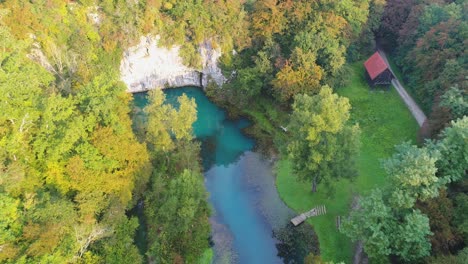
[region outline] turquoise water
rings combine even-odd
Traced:
[[[177,106],[177,97],[184,93],[197,102],[197,120],[194,125],[194,134],[202,143],[202,155],[206,188],[210,196],[210,202],[214,210],[211,220],[213,248],[215,252],[214,263],[301,263],[305,255],[311,251],[316,242],[311,239],[315,237],[311,228],[305,225],[294,229],[288,224],[290,219],[294,214],[281,200],[277,194],[271,162],[261,155],[253,151],[255,143],[253,139],[247,137],[242,133],[242,129],[250,125],[247,119],[229,120],[225,111],[210,102],[201,89],[186,87],[188,88],[165,89],[167,103]],[[135,105],[142,107],[146,104],[145,94],[135,94]]]

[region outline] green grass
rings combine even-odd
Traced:
[[[336,91],[342,96],[348,97],[352,105],[351,116],[352,121],[359,123],[362,132],[361,137],[361,152],[357,161],[358,177],[352,181],[343,180],[333,183],[334,192],[330,194],[324,186],[318,185],[318,193],[312,194],[310,183],[298,182],[292,173],[291,164],[286,160],[279,161],[277,165],[277,185],[280,196],[290,207],[298,212],[306,211],[318,205],[325,205],[327,209],[326,215],[309,219],[308,222],[314,226],[319,238],[321,253],[323,260],[343,261],[350,264],[352,255],[352,246],[351,241],[337,230],[335,224],[336,215],[346,216],[349,212],[353,196],[357,194],[366,194],[371,188],[386,185],[385,173],[381,166],[381,160],[390,156],[393,152],[395,145],[405,141],[415,142],[418,125],[394,89],[387,91],[371,91],[364,78],[364,69],[361,62],[352,65],[351,85]]]
[[[200,264],[211,264],[213,259],[214,253],[212,248],[208,248],[210,249],[205,250],[202,256],[199,258],[197,263]]]
[[[270,98],[258,97],[253,105],[252,103],[240,111],[251,120],[253,125],[247,128],[245,132],[255,138],[260,148],[265,150],[270,149],[275,145],[281,145],[273,141],[285,141],[285,135],[280,126],[286,126],[288,122],[288,113],[282,109]]]

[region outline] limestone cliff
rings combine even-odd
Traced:
[[[207,42],[200,46],[199,50],[202,60],[202,69],[200,70],[188,67],[183,64],[182,59],[179,55],[180,46],[174,46],[170,49],[158,46],[159,36],[154,37],[141,37],[140,43],[124,52],[120,67],[121,79],[127,86],[129,92],[141,92],[157,88],[191,86],[200,86],[205,87],[210,79],[220,85],[226,80],[217,64],[218,59],[221,55],[220,51],[212,48],[211,44]]]

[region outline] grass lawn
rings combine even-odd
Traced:
[[[200,264],[210,264],[212,263],[213,255],[214,257],[214,252],[212,248],[210,248],[206,250],[205,251],[202,256],[201,255],[197,263]]]
[[[361,130],[361,152],[357,163],[359,174],[353,181],[343,180],[333,183],[335,192],[329,194],[324,186],[319,185],[317,193],[311,194],[311,183],[298,182],[292,173],[290,163],[286,160],[280,160],[277,164],[277,188],[282,199],[292,208],[298,212],[304,212],[318,205],[325,205],[327,209],[327,215],[309,219],[308,222],[314,226],[319,238],[321,253],[323,260],[343,261],[350,264],[353,252],[351,241],[338,232],[335,223],[336,216],[347,216],[354,194],[365,194],[372,188],[385,185],[385,174],[381,166],[381,160],[390,156],[393,152],[395,145],[405,141],[415,142],[418,125],[393,87],[388,91],[370,91],[364,77],[364,68],[361,62],[352,65],[352,76],[350,85],[337,91],[342,96],[348,97],[352,105],[351,116],[352,121],[359,123]]]

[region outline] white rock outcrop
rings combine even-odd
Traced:
[[[209,41],[200,46],[199,50],[202,60],[202,69],[198,70],[184,65],[182,59],[179,55],[180,46],[174,46],[170,49],[158,46],[158,42],[160,38],[159,35],[154,37],[140,37],[140,43],[124,52],[120,67],[121,79],[127,86],[127,90],[132,93],[146,91],[153,89],[169,87],[198,86],[205,87],[211,79],[219,85],[225,82],[225,78],[217,64],[218,60],[221,55],[220,51],[212,47]]]
[[[90,20],[92,24],[96,25],[100,25],[102,19],[100,13],[100,8],[97,6],[92,6],[88,8],[88,11],[87,16],[89,20]]]
[[[37,42],[35,40],[36,40],[36,36],[34,34],[30,34],[29,37],[34,40],[34,41],[32,45],[30,53],[26,55],[28,58],[42,66],[44,68],[51,73],[56,73],[56,71],[47,58],[43,53],[41,45]]]

